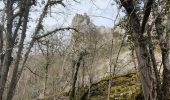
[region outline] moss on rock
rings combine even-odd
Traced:
[[[110,96],[111,100],[135,100],[137,96],[140,92],[140,85],[137,79],[137,77],[136,73],[130,73],[125,75],[119,76],[118,76],[112,79],[111,95]],[[106,77],[105,79],[98,82],[92,85],[91,88],[90,100],[105,100],[107,99],[108,87],[108,80]],[[85,100],[87,99],[88,91],[86,91],[82,97],[81,100]]]
[[[135,73],[130,73],[128,74],[115,77],[112,79],[111,90],[110,100],[140,100],[136,98],[141,98],[142,95],[141,93],[140,84],[137,79],[137,74]],[[106,77],[104,78],[98,82],[95,83],[91,85],[90,97],[89,99],[92,100],[107,100],[108,87],[109,81],[108,77]],[[76,96],[75,100],[88,100],[89,91],[87,86],[82,88],[77,89]],[[51,98],[55,98],[55,95],[42,99],[43,100],[54,100]],[[68,97],[68,92],[67,94],[64,94],[60,97]],[[66,100],[69,98],[65,99],[67,98],[63,99],[58,99],[61,100]],[[140,93],[141,95],[139,95]]]

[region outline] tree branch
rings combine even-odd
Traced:
[[[44,77],[38,74],[33,71],[32,70],[32,69],[27,66],[25,66],[31,73],[41,78],[45,78]]]
[[[147,22],[151,12],[152,5],[154,0],[147,0],[147,3],[145,8],[144,15],[141,28],[141,34],[143,34],[145,29],[145,26]]]
[[[130,19],[130,25],[132,25],[133,29],[136,33],[141,33],[139,32],[140,26],[140,21],[136,13],[135,12],[135,8],[133,2],[133,0],[120,0],[122,5],[126,10],[128,15],[129,15]]]
[[[43,20],[47,14],[47,11],[49,8],[50,7],[53,5],[58,4],[58,2],[52,2],[49,0],[48,0],[47,4],[44,6],[43,11],[39,18],[39,20],[36,26],[35,30],[33,34],[33,37],[37,36],[42,28],[42,24]],[[22,61],[21,68],[18,72],[17,83],[19,81],[21,74],[25,65],[27,60],[32,47],[33,47],[34,44],[36,40],[35,38],[31,38],[33,39],[31,40],[28,48],[24,56],[23,63]],[[62,0],[59,1],[62,2]]]
[[[47,33],[40,36],[33,37],[33,38],[37,39],[35,40],[40,39],[47,36],[57,32],[60,31],[69,30],[73,30],[77,32],[79,31],[74,28],[66,27],[68,28],[57,28],[52,31],[48,32]]]

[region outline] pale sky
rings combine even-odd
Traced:
[[[72,13],[73,17],[76,13],[84,14],[82,13],[87,13],[87,16],[88,14],[91,18],[91,19],[96,25],[101,26],[106,26],[113,27],[113,22],[115,18],[115,17],[117,14],[118,13],[116,5],[111,5],[115,3],[114,0],[81,0],[81,3],[80,4],[74,3],[72,7],[75,10],[70,9]]]
[[[114,25],[114,21],[118,12],[116,5],[114,1],[115,0],[76,0],[78,1],[82,1],[79,3],[77,3],[72,0],[63,0],[66,6],[65,8],[60,5],[54,6],[48,11],[50,12],[51,10],[51,14],[48,14],[44,21],[45,26],[44,29],[47,30],[52,30],[53,28],[60,27],[70,26],[71,24],[72,19],[76,13],[81,14],[88,13],[86,14],[90,16],[92,22],[96,25],[99,26],[113,27]],[[31,33],[33,33],[38,18],[42,11],[42,7],[44,6],[38,7],[36,6],[31,9],[29,25],[28,30],[28,37],[31,37]],[[2,2],[1,4],[0,2],[0,9],[2,9],[4,7]],[[41,3],[42,0],[39,0],[40,2]],[[121,18],[121,16],[117,17],[120,18]],[[37,5],[41,5],[41,4],[37,4]],[[119,14],[122,15],[122,14],[123,13]]]
[[[66,5],[66,8],[60,7],[62,6],[54,7],[50,10],[56,12],[60,12],[60,14],[56,14],[52,13],[51,16],[54,16],[49,18],[46,23],[51,25],[53,23],[48,23],[51,22],[56,22],[56,19],[60,25],[64,22],[65,27],[66,26],[71,24],[72,19],[76,13],[81,14],[87,13],[87,15],[89,15],[92,21],[95,25],[100,26],[112,27],[114,26],[114,22],[115,18],[118,13],[118,11],[115,3],[114,0],[81,0],[81,2],[79,3],[73,2],[73,0],[64,0]],[[64,15],[65,17],[62,16]],[[58,17],[53,17],[56,16]]]

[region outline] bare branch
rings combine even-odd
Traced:
[[[48,2],[48,6],[58,4],[62,5],[63,7],[67,7],[66,6],[63,2],[63,0],[57,0],[55,1],[50,1]]]
[[[45,78],[44,77],[38,74],[33,71],[32,70],[32,69],[27,66],[25,66],[31,73],[41,78]]]
[[[40,39],[47,36],[57,32],[60,31],[69,30],[73,30],[77,32],[79,32],[77,29],[68,27],[66,28],[57,28],[52,31],[48,32],[45,34],[40,36],[34,37],[33,38],[37,39],[35,40]]]
[[[33,37],[36,37],[39,33],[42,27],[42,23],[44,18],[47,14],[48,12],[47,11],[49,8],[50,7],[53,5],[57,4],[61,4],[63,0],[57,1],[52,1],[48,0],[47,4],[45,5],[42,13],[40,16],[38,23],[36,26],[36,28],[33,34]],[[18,77],[17,82],[18,82],[24,67],[28,58],[29,52],[30,54],[31,49],[33,46],[36,40],[37,39],[33,38],[32,39],[26,52],[24,56],[23,63],[22,61],[21,68],[18,72]]]

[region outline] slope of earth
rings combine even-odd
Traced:
[[[138,82],[137,75],[136,73],[127,73],[129,74],[118,76],[113,78],[112,81],[111,91],[110,100],[140,100],[138,97],[140,93],[141,89],[140,88],[140,83]],[[75,100],[107,100],[108,86],[108,82],[109,82],[108,78],[104,78],[98,82],[91,85],[90,92],[90,97],[89,94],[89,88],[87,87],[81,88],[77,90],[76,96],[77,98]],[[50,96],[46,98],[40,100],[54,100],[54,97],[57,100],[68,100],[68,93],[66,93],[64,97],[62,96],[56,97],[56,95]],[[89,99],[88,98],[89,96]]]
[[[140,92],[140,85],[137,79],[137,75],[134,73],[130,73],[125,75],[119,76],[118,76],[112,79],[111,94],[110,96],[111,100],[135,100],[138,95]],[[104,79],[99,82],[92,85],[90,95],[90,100],[105,100],[107,99],[108,87],[108,79],[106,79],[108,78]],[[88,94],[89,94],[88,91],[82,96],[82,99],[87,100]]]

